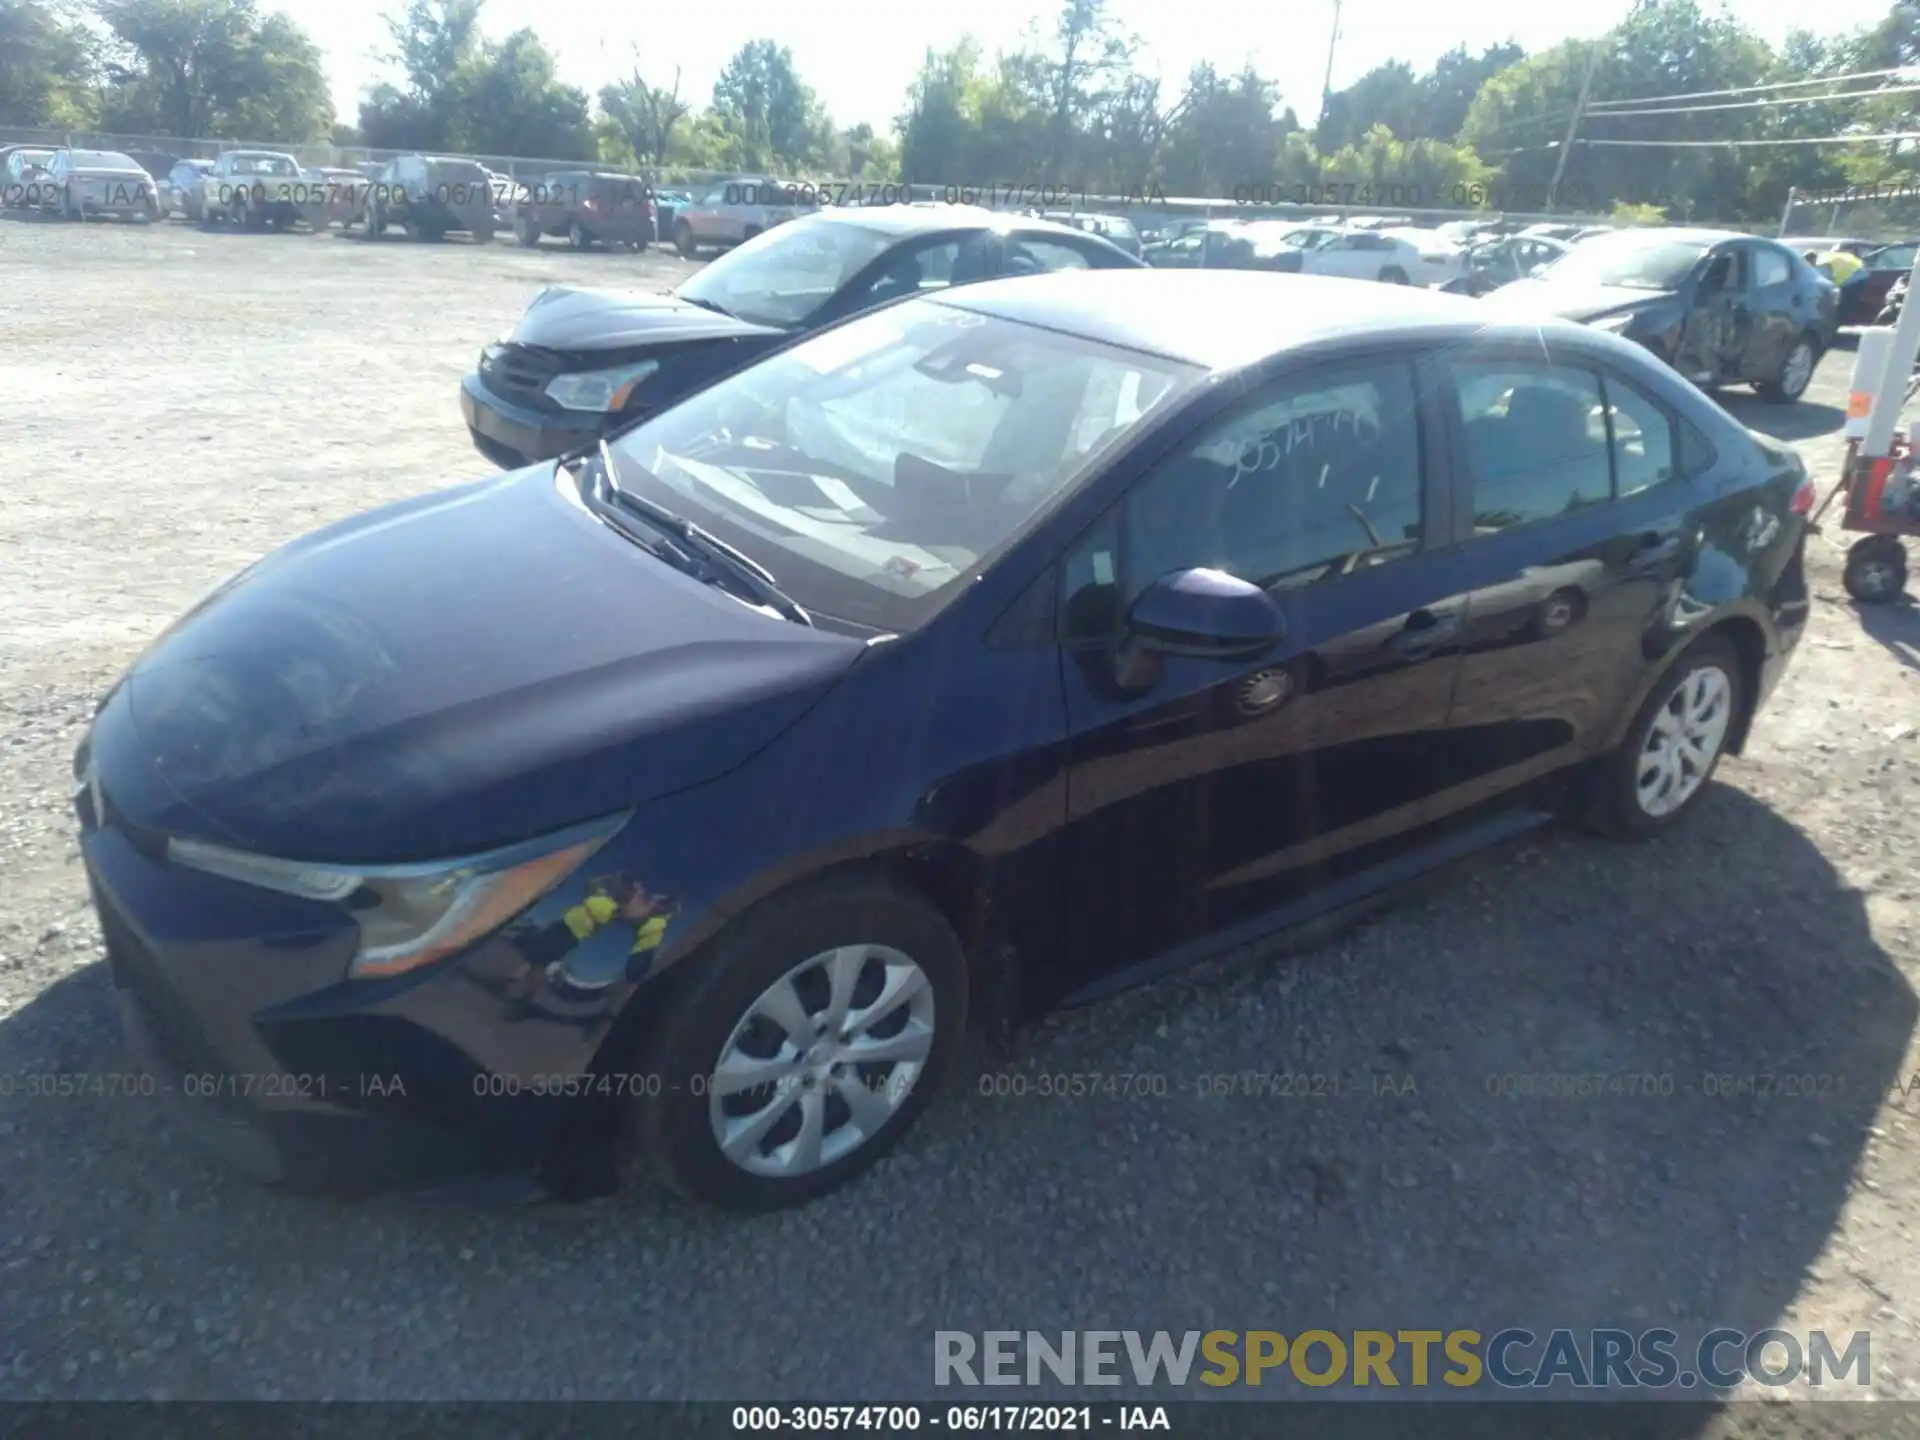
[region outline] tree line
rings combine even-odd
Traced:
[[[1793,91],[1759,91],[1724,102],[1679,99],[1658,116],[1610,112],[1608,104],[1883,70],[1920,62],[1920,10],[1894,4],[1879,23],[1839,37],[1796,32],[1775,48],[1728,11],[1708,12],[1695,0],[1644,0],[1599,42],[1568,41],[1530,55],[1514,44],[1451,51],[1426,70],[1391,61],[1328,96],[1311,126],[1258,69],[1199,65],[1175,87],[1144,74],[1142,47],[1100,0],[1068,0],[1012,48],[990,55],[973,40],[925,56],[890,130],[837,125],[784,46],[765,38],[746,43],[728,62],[703,105],[685,94],[669,59],[636,53],[629,73],[592,95],[560,77],[552,54],[531,28],[492,40],[481,29],[485,0],[412,0],[387,19],[393,80],[370,88],[352,119],[335,115],[319,49],[298,25],[250,0],[0,0],[0,125],[518,156],[625,167],[987,187],[1033,185],[1102,194],[1243,197],[1453,208],[1545,209],[1568,120],[1586,87],[1581,141],[1767,141],[1916,130],[1914,95],[1796,103]],[[1558,181],[1559,209],[1661,218],[1763,221],[1777,216],[1788,187],[1824,191],[1913,179],[1920,165],[1903,144],[1650,147],[1575,143]]]

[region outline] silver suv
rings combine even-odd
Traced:
[[[777,225],[819,208],[817,195],[809,185],[753,177],[743,177],[713,185],[676,213],[671,236],[682,257],[694,258],[703,245],[718,248],[734,246]]]

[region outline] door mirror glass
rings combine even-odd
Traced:
[[[1194,569],[1167,574],[1146,587],[1128,611],[1127,634],[1145,648],[1165,653],[1225,659],[1254,657],[1272,647],[1282,637],[1285,627],[1281,611],[1268,592],[1251,583],[1215,569]]]

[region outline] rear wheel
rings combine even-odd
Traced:
[[[678,1188],[697,1198],[732,1209],[762,1211],[798,1204],[837,1188],[875,1164],[916,1121],[960,1047],[968,1004],[968,966],[958,939],[942,917],[921,898],[879,877],[856,877],[823,882],[772,900],[720,934],[691,988],[676,1001],[659,1028],[659,1053],[648,1060],[663,1072],[662,1092],[639,1112],[646,1153]]]
[[[533,248],[538,245],[541,237],[540,231],[525,219],[516,219],[514,226],[515,235],[520,245],[526,248]]]
[[[1808,387],[1819,360],[1821,351],[1819,341],[1810,333],[1803,333],[1794,342],[1782,359],[1775,376],[1768,380],[1756,383],[1755,388],[1761,398],[1772,403],[1791,403],[1797,401]]]
[[[584,250],[590,248],[592,239],[577,219],[569,223],[567,234],[569,245],[576,250]]]
[[[1404,270],[1397,266],[1389,266],[1382,270],[1379,277],[1382,282],[1397,285],[1405,285],[1410,283],[1409,278]]]
[[[1745,703],[1741,664],[1730,643],[1714,634],[1696,641],[1675,663],[1644,704],[1621,745],[1597,769],[1587,820],[1593,828],[1616,839],[1645,839],[1669,829],[1698,804]]]
[[[1850,597],[1861,603],[1876,604],[1890,602],[1904,591],[1908,576],[1908,564],[1904,546],[1898,537],[1887,535],[1870,535],[1856,542],[1848,551],[1843,574],[1843,585]]]
[[[698,247],[690,227],[682,220],[676,224],[674,234],[676,248],[681,256],[688,259],[695,258]]]

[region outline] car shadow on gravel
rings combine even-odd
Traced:
[[[1890,602],[1873,604],[1852,603],[1850,608],[1857,614],[1862,632],[1878,643],[1903,666],[1910,670],[1920,670],[1920,606],[1911,595],[1902,594]]]
[[[1752,395],[1723,391],[1718,398],[1725,411],[1743,425],[1779,440],[1792,443],[1838,434],[1845,422],[1845,411],[1840,407],[1804,399],[1789,405],[1770,404]]]
[[[861,1184],[802,1210],[744,1220],[698,1210],[647,1187],[592,1204],[501,1213],[429,1209],[401,1198],[352,1206],[280,1197],[224,1175],[179,1146],[153,1101],[130,1098],[0,1099],[0,1253],[11,1301],[77,1353],[152,1353],[155,1314],[166,1316],[165,1390],[175,1396],[287,1395],[610,1396],[956,1399],[931,1384],[936,1329],[1332,1330],[1673,1328],[1683,1369],[1707,1328],[1760,1332],[1779,1320],[1828,1243],[1915,1026],[1916,997],[1871,934],[1865,905],[1805,833],[1739,788],[1718,783],[1683,828],[1653,844],[1621,847],[1561,833],[1473,860],[1309,952],[1245,954],[969,1048],[947,1091],[897,1153]],[[104,964],[90,963],[0,1022],[0,1073],[112,1074],[124,1069]],[[1097,1399],[1308,1396],[1279,1371],[1261,1389],[1116,1385]],[[1704,1433],[1698,1411],[1654,1406],[1634,1433],[1679,1438]],[[144,1393],[102,1371],[54,1393]],[[51,1338],[24,1347],[32,1375],[59,1365]],[[987,1398],[1060,1398],[1048,1385]],[[579,1325],[620,1343],[579,1345]],[[284,1347],[268,1331],[298,1314]]]

